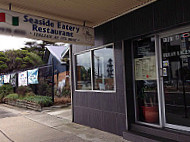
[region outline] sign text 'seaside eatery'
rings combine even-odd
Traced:
[[[0,9],[0,34],[11,35],[24,37],[49,41],[56,42],[61,42],[77,44],[93,45],[94,43],[94,29],[92,28],[76,25],[64,22],[51,20],[49,19],[37,17],[10,11]]]

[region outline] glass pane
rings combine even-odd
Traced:
[[[77,77],[76,84],[76,89],[79,90],[89,90],[93,89],[91,87],[91,63],[90,52],[88,52],[78,55],[76,55],[76,79]]]
[[[134,44],[134,58],[135,74],[135,78],[136,106],[136,112],[137,120],[143,122],[157,124],[159,124],[158,102],[157,85],[156,67],[155,46],[155,41],[154,37],[148,37],[150,38],[146,38],[134,41],[133,46]]]
[[[97,90],[114,90],[114,63],[113,48],[112,46],[108,46],[108,47],[96,50],[95,49],[93,53],[94,67],[94,89]]]
[[[190,126],[190,33],[186,32],[188,33],[180,34],[179,34],[167,37],[161,39],[162,52],[163,70],[164,91],[165,101],[165,105],[166,123],[167,123],[184,126]]]

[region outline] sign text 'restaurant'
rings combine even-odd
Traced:
[[[0,19],[0,33],[3,34],[19,36],[30,38],[43,40],[55,42],[61,42],[78,44],[93,45],[94,43],[94,29],[87,27],[81,26],[59,21],[55,21],[50,19],[42,18],[19,13],[10,11],[2,10],[0,10],[0,16],[3,14],[7,17],[17,17],[18,21],[15,22],[19,23],[13,25],[6,21],[6,17],[4,21],[1,21],[1,16]]]

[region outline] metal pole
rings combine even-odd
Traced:
[[[52,102],[54,102],[54,59],[52,57]]]
[[[71,102],[72,106],[71,104],[72,108],[72,122],[74,122],[74,104],[73,89],[74,85],[72,85],[73,79],[73,64],[72,66],[73,62],[72,57],[73,59],[72,52],[72,43],[69,48],[69,60],[70,58],[69,63],[69,69],[70,83],[71,98]]]

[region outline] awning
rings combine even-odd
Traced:
[[[101,24],[114,18],[122,15],[135,9],[148,4],[157,0],[0,0],[0,8],[8,10],[9,9],[9,5],[11,2],[11,7],[12,11],[20,12],[26,14],[34,15],[46,18],[68,22],[74,24],[82,25],[85,23],[86,26],[93,27]]]
[[[69,50],[69,44],[68,46],[66,45],[64,46],[46,46],[47,48],[54,57],[62,64],[66,63],[62,60],[68,52]]]

